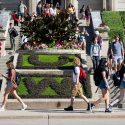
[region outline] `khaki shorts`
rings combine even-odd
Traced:
[[[80,96],[84,95],[83,94],[83,92],[82,87],[80,82],[76,87],[75,84],[72,88],[72,92],[71,96],[74,97],[78,94]]]

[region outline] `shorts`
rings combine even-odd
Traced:
[[[9,81],[7,83],[7,88],[13,88],[13,83]]]
[[[99,83],[99,88],[102,89],[107,89],[107,88],[106,84],[104,80],[101,80],[100,85]]]
[[[80,82],[77,86],[77,88],[74,84],[72,88],[72,92],[71,96],[74,97],[78,94],[80,96],[84,95],[83,94],[83,92],[82,87]]]
[[[122,63],[123,59],[122,60],[122,56],[114,56],[113,63],[114,64],[120,63],[118,64]]]
[[[120,89],[125,89],[125,81],[121,81],[120,85]]]
[[[19,12],[18,15],[19,16],[24,17],[24,13]]]

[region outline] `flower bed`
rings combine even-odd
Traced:
[[[73,68],[73,62],[72,64],[74,56],[75,55],[68,55],[64,54],[60,55],[56,55],[48,54],[50,55],[38,54],[31,53],[29,54],[19,54],[18,60],[17,63],[17,67],[15,68],[20,69],[69,69]]]
[[[66,74],[62,76],[63,75],[39,75],[41,74],[33,75],[29,74],[27,75],[21,75],[21,82],[19,86],[18,87],[17,91],[20,96],[24,98],[67,98],[71,96],[71,91],[72,83],[71,74]],[[84,94],[89,98],[93,97],[92,96],[90,83],[89,80],[89,76],[88,79],[88,83],[85,85],[83,87]]]

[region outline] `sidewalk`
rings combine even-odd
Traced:
[[[94,109],[92,113],[85,110],[76,109],[73,111],[69,111],[67,112],[62,109],[58,110],[56,109],[52,109],[46,110],[48,109],[34,110],[27,110],[23,111],[17,110],[11,110],[1,111],[0,114],[0,119],[81,119],[85,118],[89,119],[94,118],[98,119],[101,118],[108,118],[106,119],[113,118],[125,118],[125,109],[122,109],[114,108],[112,113],[105,113],[103,108],[99,109]]]

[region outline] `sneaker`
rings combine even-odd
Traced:
[[[73,107],[71,106],[68,107],[63,109],[66,111],[73,111]]]
[[[88,103],[87,109],[85,110],[90,111],[92,112],[91,105],[91,103]]]
[[[1,111],[5,111],[5,108],[1,107],[0,110]]]
[[[104,111],[107,113],[111,113],[113,111],[109,108],[108,108]]]
[[[91,113],[92,111],[95,106],[92,102],[90,106],[91,108]]]
[[[112,112],[112,107],[109,103],[109,108]]]
[[[21,110],[23,111],[27,109],[27,104],[26,106],[25,104]]]

